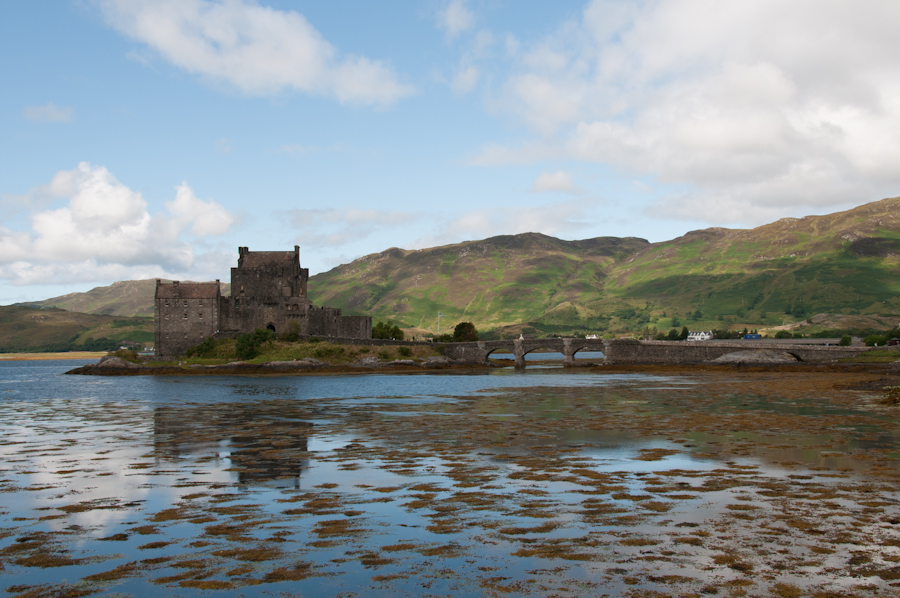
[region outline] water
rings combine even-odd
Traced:
[[[900,439],[896,414],[865,393],[838,392],[811,373],[783,379],[767,376],[601,374],[560,368],[502,369],[472,374],[360,375],[268,377],[93,377],[60,375],[77,362],[0,362],[0,555],[2,588],[9,595],[195,595],[213,590],[226,595],[402,596],[435,595],[620,595],[628,591],[735,595],[848,590],[865,584],[870,595],[891,595],[900,556],[900,499],[898,494]]]

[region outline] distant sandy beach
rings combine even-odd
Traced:
[[[80,352],[33,353],[10,353],[0,354],[0,360],[21,361],[44,360],[73,360],[98,359],[108,353],[104,351],[98,352],[92,352],[82,351]]]

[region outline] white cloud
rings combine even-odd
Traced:
[[[900,17],[900,4],[889,2],[814,1],[738,0],[722,3],[699,0],[662,0],[655,2],[596,0],[589,4],[577,22],[564,23],[556,33],[530,45],[516,47],[514,71],[506,80],[497,110],[526,122],[535,134],[519,146],[486,146],[475,162],[485,164],[571,159],[611,165],[628,174],[655,178],[660,185],[687,189],[654,208],[654,213],[719,223],[760,223],[774,217],[840,207],[898,193],[900,174],[900,42],[890,30]]]
[[[592,225],[590,214],[591,203],[580,200],[571,200],[543,206],[525,206],[514,209],[505,208],[487,208],[453,216],[440,229],[436,234],[423,235],[412,243],[410,248],[417,249],[475,239],[481,239],[499,235],[511,235],[529,232],[536,232],[554,236],[568,236],[579,233]]]
[[[204,201],[197,198],[185,181],[176,188],[176,198],[172,201],[165,204],[170,213],[175,216],[180,227],[184,229],[190,226],[192,234],[199,236],[221,235],[225,233],[236,220],[221,204],[211,201]]]
[[[36,106],[26,107],[23,112],[23,117],[31,121],[42,122],[71,122],[74,113],[74,109],[70,107],[57,107],[53,102],[49,102],[42,106]]]
[[[535,180],[532,185],[531,192],[553,192],[578,193],[579,189],[574,184],[568,174],[562,171],[558,171],[553,173],[547,172],[541,173]]]
[[[228,84],[247,94],[266,95],[288,90],[335,97],[342,103],[388,105],[416,91],[412,86],[401,82],[392,68],[380,61],[361,56],[341,55],[299,12],[274,10],[249,0],[96,0],[106,21],[113,27],[135,40],[146,44],[166,60],[183,70]]]
[[[233,148],[233,144],[231,140],[227,138],[222,138],[214,143],[215,150],[219,153],[224,154],[229,154]]]
[[[291,227],[298,231],[296,243],[307,248],[324,246],[336,247],[352,243],[363,239],[378,231],[401,226],[407,226],[421,218],[421,214],[410,212],[352,208],[298,209],[285,211],[283,215]]]
[[[30,231],[0,227],[0,279],[10,280],[15,284],[30,284],[108,280],[112,278],[162,276],[170,273],[190,271],[195,261],[193,249],[181,236],[188,231],[197,236],[218,235],[224,233],[235,219],[217,202],[199,200],[185,182],[177,187],[175,200],[165,203],[169,213],[151,215],[141,194],[122,184],[105,168],[82,162],[73,170],[57,172],[49,184],[32,191],[36,206],[43,206],[47,197],[66,201],[65,206],[54,209],[40,209],[31,216]]]
[[[438,12],[437,17],[438,26],[446,31],[448,38],[453,38],[463,32],[472,28],[475,23],[475,18],[471,11],[466,7],[466,0],[451,0],[443,9]]]
[[[451,86],[455,93],[467,93],[472,91],[477,85],[480,78],[480,72],[479,68],[473,65],[469,65],[458,70],[454,75]]]

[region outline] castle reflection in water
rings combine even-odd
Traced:
[[[170,407],[158,407],[154,409],[154,441],[155,455],[158,461],[178,461],[189,457],[211,465],[218,470],[236,473],[238,485],[266,484],[270,486],[299,488],[300,478],[308,463],[308,437],[313,424],[291,418],[278,417],[267,410],[261,410],[254,404],[220,403]]]

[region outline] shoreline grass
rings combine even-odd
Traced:
[[[331,365],[348,365],[368,356],[377,357],[383,361],[392,361],[398,359],[410,359],[420,362],[431,356],[441,355],[438,347],[422,346],[390,345],[375,346],[331,343],[327,341],[300,341],[296,342],[280,341],[269,341],[260,345],[260,354],[250,360],[241,360],[237,357],[234,339],[227,339],[219,342],[209,356],[188,358],[184,357],[167,361],[145,361],[145,365],[156,367],[168,366],[219,365],[242,361],[253,364],[258,364],[266,362],[301,360],[307,358],[316,359]]]

